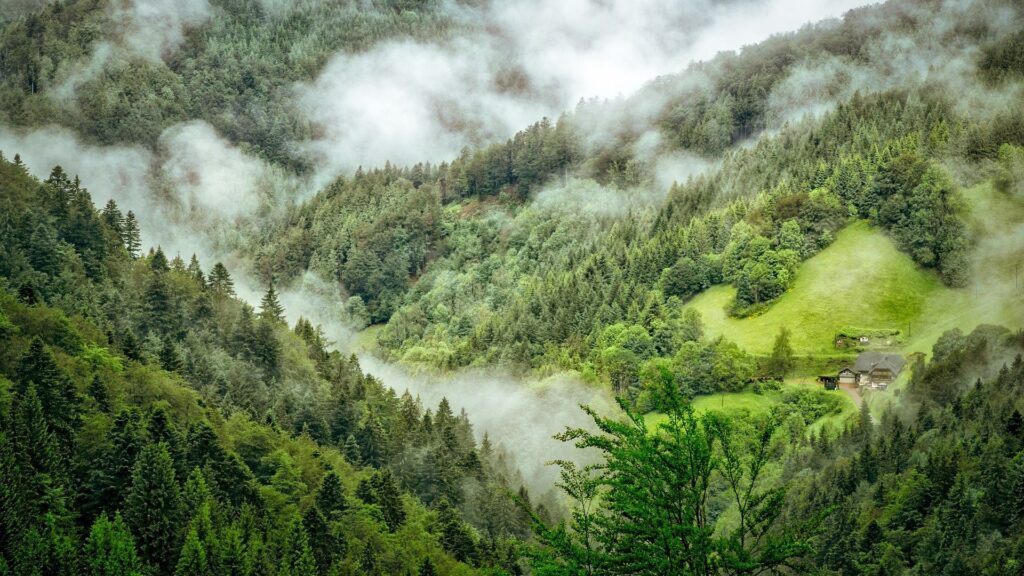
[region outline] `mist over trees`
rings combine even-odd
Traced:
[[[842,393],[782,383],[792,374],[850,358],[798,358],[792,325],[761,334],[769,353],[761,356],[710,330],[691,302],[716,286],[731,290],[724,316],[735,322],[767,313],[791,292],[805,261],[826,250],[847,226],[871,227],[938,286],[978,292],[978,229],[963,190],[981,185],[1013,203],[1024,191],[1022,8],[1011,0],[892,0],[693,63],[677,59],[701,50],[668,37],[649,57],[677,71],[639,85],[623,72],[624,98],[567,100],[563,90],[589,85],[585,77],[547,68],[523,13],[551,15],[533,28],[549,34],[567,21],[544,4],[385,0],[368,2],[62,0],[11,4],[0,10],[0,138],[54,154],[80,152],[94,164],[89,183],[58,165],[34,176],[14,147],[0,155],[0,574],[873,574],[1018,574],[1024,561],[1024,365],[1022,332],[990,325],[945,331],[914,363],[887,403],[863,401],[848,419]],[[428,402],[367,372],[367,362],[331,341],[335,314],[360,335],[352,341],[404,369],[480,381],[449,388],[539,413],[494,412],[511,421],[497,433],[479,427],[496,416],[439,393]],[[589,421],[556,436],[575,450],[553,464],[559,476],[552,487],[525,473],[541,420],[562,419],[581,393],[615,396],[619,409],[584,409]],[[639,46],[651,46],[636,30],[669,30],[694,8],[655,1],[595,3],[578,27],[611,22]],[[602,57],[617,72],[635,56],[633,42],[565,26],[564,39],[582,63]],[[694,406],[711,395],[777,399],[762,412],[728,413]],[[501,371],[550,390],[522,403],[483,381]],[[709,4],[693,25],[697,40],[732,22],[735,6]],[[323,284],[332,298],[301,303],[308,282]],[[1013,256],[1018,232],[1008,229],[1004,249]],[[150,243],[154,227],[175,243]],[[787,7],[769,0],[743,10]]]

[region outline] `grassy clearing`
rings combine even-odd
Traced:
[[[761,315],[737,320],[725,312],[735,296],[735,288],[717,285],[696,297],[687,305],[701,312],[710,336],[724,335],[752,353],[767,354],[781,326],[792,330],[792,343],[797,354],[809,356],[797,372],[806,376],[821,368],[830,368],[848,355],[832,346],[834,334],[850,325],[868,329],[896,329],[902,333],[893,340],[893,350],[907,353],[915,351],[927,352],[945,330],[958,327],[967,333],[981,323],[1001,324],[1013,328],[1024,327],[1024,201],[996,192],[988,182],[964,191],[970,210],[970,224],[976,243],[971,257],[973,285],[965,289],[951,289],[942,285],[936,275],[915,265],[909,257],[898,251],[892,241],[880,230],[863,221],[852,224],[840,232],[833,244],[801,265],[792,289]]]
[[[693,299],[689,305],[702,313],[709,335],[724,335],[752,353],[769,353],[776,334],[783,325],[791,330],[794,349],[798,354],[833,355],[839,353],[832,344],[835,333],[848,325],[884,329],[912,330],[931,298],[938,292],[946,290],[935,275],[916,266],[910,258],[898,251],[886,234],[864,222],[857,222],[840,231],[832,245],[802,264],[791,290],[761,315],[740,319],[728,317],[726,310],[735,295],[735,289],[728,286],[716,286]]]
[[[775,408],[783,405],[786,391],[811,387],[818,391],[818,384],[796,383],[787,383],[781,390],[767,392],[760,394],[750,391],[702,396],[695,398],[691,404],[698,413],[717,412],[730,417],[742,419],[767,415]],[[827,426],[841,427],[846,420],[857,413],[858,409],[848,395],[839,390],[821,393],[838,397],[841,407],[841,412],[828,415],[808,424],[808,432],[815,431]],[[666,418],[663,414],[652,412],[644,416],[647,423],[651,429]]]

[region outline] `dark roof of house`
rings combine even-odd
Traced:
[[[839,370],[838,374],[842,374],[845,372],[849,372],[853,373],[854,371],[851,367],[847,366]]]
[[[868,373],[875,369],[889,369],[895,374],[900,372],[906,361],[903,357],[897,354],[885,354],[877,352],[863,352],[858,357],[853,369],[859,373]]]

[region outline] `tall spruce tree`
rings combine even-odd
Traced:
[[[122,236],[122,240],[126,250],[131,258],[135,259],[139,257],[141,253],[141,234],[138,222],[134,213],[129,210],[125,218]]]
[[[261,300],[260,309],[260,317],[265,320],[273,322],[285,323],[284,309],[279,300],[278,295],[272,283]]]
[[[176,563],[183,530],[180,491],[175,477],[174,466],[166,445],[162,443],[148,444],[140,454],[134,469],[131,488],[125,503],[124,517],[135,536],[140,556],[146,563],[154,567],[162,574],[169,574]]]

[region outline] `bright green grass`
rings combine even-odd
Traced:
[[[1016,329],[1024,328],[1024,201],[998,192],[988,182],[963,191],[965,198],[971,209],[969,222],[976,242],[971,258],[973,283],[969,288],[961,290],[945,290],[936,294],[929,300],[919,323],[922,327],[914,333],[905,347],[906,351],[930,352],[933,344],[943,332],[956,327],[967,333],[980,324],[997,324]]]
[[[945,287],[934,273],[919,267],[907,256],[899,251],[883,232],[862,221],[849,225],[838,234],[834,243],[801,265],[791,290],[760,315],[743,319],[730,318],[726,311],[736,293],[731,286],[716,286],[697,296],[688,304],[702,313],[709,335],[724,335],[749,351],[761,354],[768,353],[781,326],[791,329],[793,346],[798,355],[843,356],[843,351],[834,349],[833,336],[846,327],[897,329],[902,333],[894,348],[906,352],[927,352],[944,331],[957,327],[968,332],[981,323],[1001,324],[1015,329],[1024,326],[1024,202],[1002,194],[986,183],[963,191],[970,210],[970,224],[976,243],[971,255],[973,286],[956,290]],[[1017,264],[1020,268],[1020,285],[1015,277]]]
[[[697,413],[718,412],[734,418],[746,418],[767,415],[772,408],[782,403],[782,391],[776,391],[759,394],[749,391],[699,396],[693,399],[692,405]],[[826,426],[841,427],[849,417],[857,413],[858,409],[851,398],[844,392],[838,390],[833,393],[843,400],[841,412],[822,418],[808,426],[808,431],[814,431]],[[664,414],[653,412],[645,415],[645,421],[651,430],[666,418]],[[810,386],[812,384],[785,384],[789,387]]]
[[[910,258],[899,252],[888,237],[865,222],[857,222],[843,229],[830,246],[801,265],[791,290],[760,315],[742,319],[729,317],[726,310],[736,294],[732,286],[716,286],[694,298],[689,305],[701,312],[710,336],[724,335],[752,353],[768,353],[781,326],[788,327],[792,334],[792,345],[798,354],[840,354],[832,344],[836,332],[847,326],[911,330],[932,297],[945,289],[933,273],[918,268]]]

